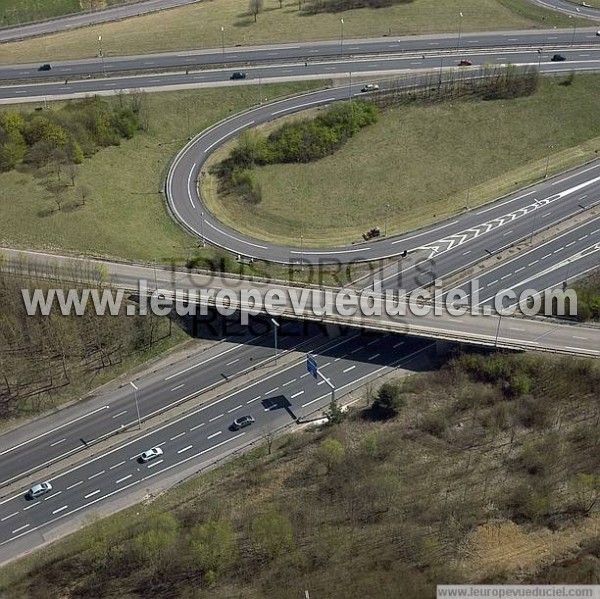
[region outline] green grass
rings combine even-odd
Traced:
[[[97,56],[97,36],[102,35],[104,54],[110,56],[185,49],[218,48],[224,42],[228,48],[237,44],[255,44],[340,38],[340,14],[322,14],[307,16],[298,12],[296,0],[285,0],[280,10],[277,0],[268,0],[256,24],[247,14],[248,0],[220,0],[216,2],[203,2],[159,13],[3,45],[0,63],[32,62]],[[471,31],[541,27],[570,27],[573,23],[566,16],[530,6],[526,0],[418,0],[414,2],[375,10],[363,9],[344,12],[344,38],[349,39],[355,37],[416,34],[435,32],[458,32],[459,11],[463,13],[461,27],[463,32]],[[578,20],[578,24],[585,25],[588,21]],[[224,30],[222,40],[221,26]]]
[[[306,244],[320,245],[356,241],[367,228],[378,226],[383,230],[388,213],[388,234],[409,230],[446,217],[464,208],[479,205],[543,176],[549,154],[549,171],[557,171],[595,157],[600,147],[600,122],[597,111],[597,93],[600,77],[593,75],[577,75],[571,85],[563,85],[567,76],[542,79],[538,92],[534,96],[508,101],[455,101],[436,104],[404,106],[382,113],[379,122],[363,130],[334,155],[311,164],[278,165],[256,168],[256,173],[263,190],[263,201],[256,207],[244,205],[231,197],[215,200],[211,183],[207,194],[212,210],[225,222],[256,237],[297,244],[302,233]]]
[[[146,133],[138,133],[133,140],[122,142],[121,146],[104,149],[81,165],[74,187],[87,184],[93,191],[85,206],[79,206],[72,187],[68,199],[59,211],[45,187],[29,171],[0,174],[0,245],[81,252],[85,254],[139,260],[184,261],[197,242],[185,233],[169,216],[163,195],[158,192],[169,165],[175,154],[186,142],[189,131],[197,133],[220,119],[257,103],[257,90],[256,86],[240,86],[235,88],[186,91],[150,94],[146,98],[150,115],[150,130]],[[263,86],[263,95],[272,98],[314,87],[314,83]]]
[[[81,12],[86,3],[79,0],[0,0],[0,27],[7,27],[24,24],[30,22],[59,17],[65,15]],[[107,6],[126,3],[131,0],[104,0]]]

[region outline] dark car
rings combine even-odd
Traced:
[[[459,66],[472,66],[473,63],[470,60],[464,59],[459,62]]]
[[[565,61],[566,59],[564,55],[558,54],[554,54],[551,59],[551,61],[556,62]]]
[[[255,419],[251,415],[247,415],[235,419],[231,426],[231,430],[236,431],[242,428],[249,426],[255,422]]]
[[[44,64],[42,64],[38,69],[38,71],[50,71],[52,67],[51,66],[50,64],[46,63]]]
[[[231,75],[230,79],[235,80],[246,79],[247,74],[244,72],[235,72]]]

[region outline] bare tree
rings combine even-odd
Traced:
[[[67,171],[71,184],[71,186],[74,186],[76,177],[77,177],[78,171],[77,165],[73,163],[68,163],[67,166]]]
[[[254,22],[257,22],[257,17],[258,13],[262,11],[263,7],[263,0],[249,0],[249,10],[251,14],[252,14],[254,18]]]
[[[268,455],[271,455],[273,443],[275,438],[275,432],[270,424],[266,424],[261,430],[261,436],[264,440],[266,442],[267,446]]]
[[[91,188],[87,185],[80,185],[77,189],[77,193],[79,197],[81,200],[81,204],[85,206],[87,200],[91,194]]]
[[[59,211],[60,211],[65,199],[64,194],[65,188],[64,184],[58,182],[48,184],[48,190],[52,193],[52,198],[56,204]]]

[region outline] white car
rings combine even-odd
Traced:
[[[361,90],[362,93],[366,92],[379,90],[379,85],[377,84],[366,84]]]
[[[33,486],[27,493],[27,499],[35,499],[50,492],[52,489],[52,485],[48,481],[40,483]]]
[[[139,460],[142,464],[150,461],[163,455],[163,450],[159,447],[154,447],[144,452],[139,456]]]

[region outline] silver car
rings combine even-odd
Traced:
[[[47,481],[42,483],[37,484],[30,488],[26,495],[28,499],[35,499],[50,492],[52,489],[52,485]]]

